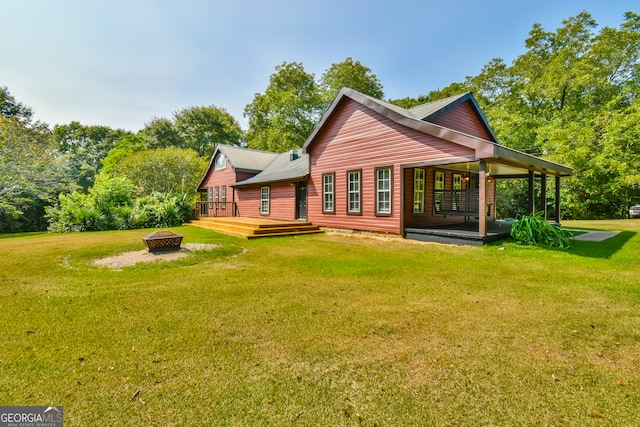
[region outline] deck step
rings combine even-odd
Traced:
[[[288,236],[304,234],[312,234],[324,232],[318,227],[308,222],[300,221],[283,221],[269,220],[261,218],[250,218],[230,217],[228,218],[202,218],[191,222],[190,224],[196,226],[209,229],[223,233],[248,238],[248,239],[262,237]]]

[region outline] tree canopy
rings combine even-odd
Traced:
[[[358,61],[354,61],[351,57],[347,57],[343,62],[332,64],[323,74],[320,80],[320,89],[324,103],[328,106],[343,87],[347,87],[380,100],[384,98],[383,85],[371,69],[365,66]]]
[[[384,96],[382,84],[368,67],[349,57],[342,62],[332,64],[317,82],[314,75],[306,72],[300,62],[284,63],[276,67],[276,72],[270,76],[270,83],[263,94],[256,94],[252,102],[245,107],[244,114],[249,120],[249,128],[247,134],[247,145],[251,148],[277,152],[281,152],[301,147],[326,109],[342,87],[349,87],[367,95],[379,98]]]
[[[237,120],[223,108],[211,105],[190,107],[175,112],[172,119],[154,117],[140,132],[141,137],[146,141],[149,149],[175,147],[195,150],[201,157],[210,157],[218,144],[241,145],[243,137],[243,132]]]
[[[243,112],[249,120],[249,129],[247,133],[247,145],[251,148],[277,152],[281,152],[300,147],[311,132],[320,116],[322,103],[319,91],[313,75],[305,72],[303,65],[297,62],[290,63],[286,62],[276,67],[276,72],[271,75],[269,84],[264,94],[256,94],[252,103],[248,104]]]

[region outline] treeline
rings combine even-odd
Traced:
[[[194,189],[216,145],[222,143],[278,152],[300,147],[339,90],[346,86],[373,97],[384,100],[383,84],[369,68],[351,58],[332,65],[317,79],[297,61],[277,66],[264,93],[258,93],[244,111],[249,127],[244,131],[233,116],[217,105],[184,108],[169,118],[154,117],[137,133],[97,126],[86,126],[76,122],[52,128],[33,119],[33,111],[13,97],[7,88],[0,88],[0,233],[49,229],[66,230],[121,228],[170,224],[176,209],[188,217],[194,196]],[[564,21],[554,32],[535,23],[526,41],[526,51],[509,64],[497,57],[488,62],[477,75],[416,97],[387,100],[405,108],[468,91],[473,92],[501,144],[574,167],[574,176],[565,180],[563,199],[565,216],[575,218],[624,217],[629,204],[640,203],[640,15],[627,11],[619,28],[599,28],[591,15],[585,12]],[[524,194],[518,187],[501,189],[509,194],[509,213],[517,213],[524,205]]]

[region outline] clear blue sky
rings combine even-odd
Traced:
[[[227,109],[246,129],[243,108],[266,89],[270,76],[281,62],[301,62],[307,71],[319,78],[330,65],[350,57],[369,67],[383,83],[386,99],[418,96],[479,73],[483,65],[498,56],[508,63],[526,51],[524,42],[533,24],[539,21],[546,30],[553,31],[562,25],[562,21],[586,9],[600,26],[620,27],[625,11],[640,12],[637,0],[485,0],[410,1],[342,0],[178,0],[0,0],[0,86],[6,86],[14,97],[34,109],[36,118],[52,125],[78,121],[86,125],[104,125],[138,132],[153,117],[172,117],[173,112],[190,106],[213,105]]]

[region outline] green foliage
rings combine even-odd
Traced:
[[[174,128],[181,140],[181,148],[191,149],[196,151],[199,156],[209,158],[213,153],[217,145],[221,144],[240,145],[243,134],[239,124],[225,109],[212,106],[206,107],[192,107],[181,110],[174,115]]]
[[[18,101],[11,95],[7,87],[0,87],[0,116],[8,119],[11,118],[15,119],[23,123],[30,123],[33,116],[33,110],[29,107]]]
[[[301,147],[312,131],[322,111],[322,99],[313,74],[306,73],[302,64],[297,62],[290,63],[286,62],[276,67],[276,72],[271,75],[269,84],[264,94],[256,94],[253,101],[245,107],[244,114],[249,120],[249,130],[247,134],[247,144],[250,148],[276,152],[282,152]]]
[[[186,108],[174,113],[173,119],[161,118],[153,118],[139,134],[147,143],[147,147],[151,149],[175,147],[194,150],[202,157],[210,157],[218,144],[240,145],[243,137],[243,132],[235,118],[224,109],[213,105]]]
[[[383,85],[371,69],[365,66],[358,61],[354,61],[351,57],[347,57],[343,62],[333,64],[325,71],[320,80],[319,86],[325,105],[328,106],[334,99],[338,93],[344,86],[378,99],[384,99]]]
[[[63,174],[63,165],[56,153],[56,148],[48,128],[40,123],[31,124],[14,117],[9,118],[0,115],[0,232],[32,231],[46,229],[46,224],[42,219],[44,206],[53,202],[57,197],[58,192],[66,190],[68,186]]]
[[[102,178],[97,181],[95,186],[90,189],[88,195],[77,191],[70,194],[60,194],[58,204],[47,208],[46,213],[49,223],[49,230],[55,232],[97,231],[106,230],[177,226],[192,218],[193,198],[189,198],[184,194],[169,194],[155,193],[139,198],[135,198],[137,188],[126,178],[119,177],[115,178]]]
[[[511,236],[517,243],[525,245],[538,245],[548,247],[556,247],[562,249],[568,249],[571,245],[571,233],[547,222],[543,219],[541,213],[531,215],[526,215],[521,217],[512,225],[511,232]]]
[[[183,144],[177,131],[174,127],[172,119],[153,117],[150,122],[145,123],[145,127],[138,133],[148,144],[149,149],[176,147],[181,147]]]
[[[77,184],[85,191],[94,184],[95,178],[102,166],[102,161],[115,146],[116,141],[124,137],[127,133],[122,130],[114,130],[105,126],[85,126],[75,121],[65,125],[59,125],[54,128],[53,133],[54,139],[58,144],[60,153],[64,155],[67,163],[66,170],[66,175],[69,180]]]
[[[208,163],[193,150],[171,147],[161,149],[137,151],[124,158],[114,166],[114,175],[125,177],[135,184],[140,195],[148,195],[154,193],[193,193]]]
[[[116,141],[113,148],[109,152],[107,156],[100,162],[103,164],[99,174],[113,174],[120,162],[130,155],[134,153],[148,148],[148,144],[142,136],[138,135],[127,134]]]

